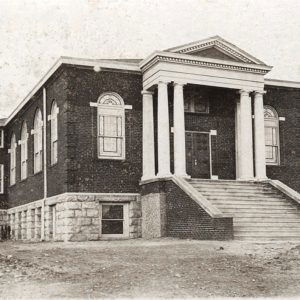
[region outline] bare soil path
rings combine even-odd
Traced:
[[[260,297],[289,296],[300,297],[300,243],[285,242],[263,243],[207,241],[197,241],[169,239],[88,242],[82,243],[38,243],[0,242],[0,299],[42,299],[81,298],[89,299],[102,298],[136,297],[167,298],[214,297]]]

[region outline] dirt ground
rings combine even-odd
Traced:
[[[165,239],[145,240],[136,240],[87,242],[81,243],[38,243],[0,242],[0,299],[38,299],[83,298],[87,299],[104,298],[136,297],[157,298],[224,297],[258,297],[291,296],[300,299],[300,243],[283,242],[263,243],[255,243],[232,241],[228,242],[179,240],[175,239]]]

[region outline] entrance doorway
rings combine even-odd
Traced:
[[[198,178],[211,179],[211,164],[210,137],[210,133],[206,132],[186,131],[186,160],[187,174],[194,178]]]

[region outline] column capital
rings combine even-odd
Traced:
[[[166,85],[167,87],[168,83],[171,83],[169,81],[165,80],[158,80],[157,85]]]
[[[188,83],[181,81],[174,81],[173,83],[174,87],[177,86],[182,86],[182,87],[186,85]]]
[[[243,89],[239,90],[238,92],[236,92],[242,96],[244,95],[245,96],[249,96],[249,95],[251,92],[251,90]]]
[[[265,90],[261,91],[254,91],[254,94],[257,95],[263,95],[267,93],[267,91],[263,91]]]
[[[154,92],[146,90],[142,90],[141,93],[143,95],[153,95],[154,93]]]

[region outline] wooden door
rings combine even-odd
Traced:
[[[210,141],[208,133],[196,132],[186,132],[186,153],[187,173],[193,178],[201,178],[210,179]]]

